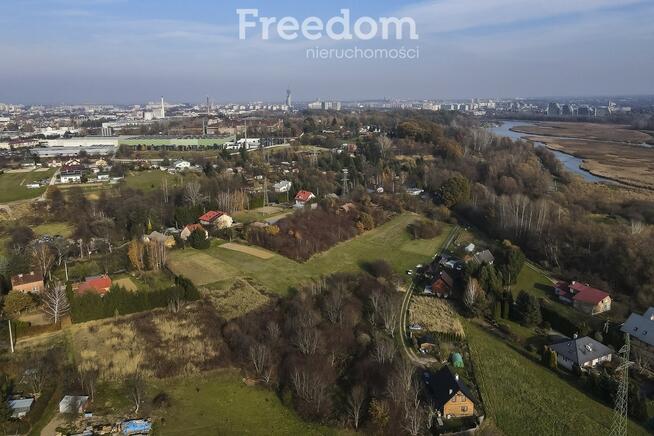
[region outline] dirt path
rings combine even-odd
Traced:
[[[406,344],[407,332],[407,318],[412,295],[415,288],[413,281],[409,288],[405,291],[405,295],[401,306],[400,323],[400,331],[401,343],[404,354],[413,362],[418,365],[421,366],[432,364],[438,362],[437,359],[429,357],[421,357],[416,354],[414,348]],[[461,232],[461,228],[455,225],[447,239],[440,248],[439,253],[442,254],[457,237]]]
[[[57,432],[56,433],[56,428],[66,423],[65,422],[58,413],[52,419],[41,431],[40,436],[55,436]]]

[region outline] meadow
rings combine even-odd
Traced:
[[[26,185],[30,183],[47,179],[49,180],[55,172],[54,168],[45,170],[37,170],[25,172],[13,172],[0,174],[0,203],[8,203],[21,200],[25,200],[35,198],[41,195],[46,191],[47,187],[43,187],[35,189],[29,189]]]
[[[399,274],[434,255],[449,231],[449,226],[445,226],[440,236],[430,240],[412,241],[406,229],[408,225],[418,219],[418,215],[405,213],[398,216],[381,226],[352,239],[339,244],[324,252],[317,254],[304,263],[300,263],[274,253],[269,259],[263,259],[241,252],[223,248],[216,241],[207,251],[198,251],[191,249],[177,250],[170,253],[168,265],[174,273],[182,275],[193,281],[196,286],[204,286],[215,289],[228,288],[238,277],[251,278],[266,289],[285,295],[291,288],[303,282],[340,271],[357,271],[366,268],[366,262],[377,259],[383,259],[390,263]]]
[[[575,387],[572,380],[564,379],[552,371],[528,358],[494,335],[471,323],[465,323],[465,329],[475,369],[475,375],[487,413],[494,418],[498,426],[506,436],[539,435],[575,435],[608,434],[613,414],[612,409],[590,397]],[[630,422],[629,435],[643,435],[648,434],[646,430]]]
[[[157,391],[166,392],[171,398],[172,407],[154,413],[157,422],[156,427],[157,435],[188,436],[213,434],[230,435],[326,435],[352,434],[344,430],[339,430],[304,422],[289,408],[285,407],[273,391],[257,386],[247,386],[237,370],[218,370],[197,376],[163,380],[155,382],[151,388],[154,396]]]
[[[127,174],[122,185],[135,189],[139,189],[145,192],[152,190],[161,188],[163,180],[168,180],[169,188],[182,185],[185,176],[178,174],[171,174],[165,171],[157,170],[146,170],[148,171],[131,172]]]

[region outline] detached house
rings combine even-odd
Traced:
[[[90,293],[94,293],[98,294],[102,296],[109,292],[112,285],[112,279],[107,275],[100,275],[102,276],[91,277],[87,278],[83,283],[78,284],[75,290],[79,294]]]
[[[231,227],[233,223],[233,218],[223,212],[219,211],[209,211],[197,219],[201,225],[208,226],[214,226],[219,229],[222,229]]]
[[[453,279],[446,271],[441,272],[439,277],[431,286],[431,294],[433,294],[440,298],[449,298],[452,294],[454,283]]]
[[[301,190],[296,194],[295,199],[295,207],[298,208],[302,208],[306,206],[310,201],[316,198],[316,197],[313,193],[309,191]]]
[[[435,374],[430,372],[425,373],[424,379],[429,393],[440,416],[448,419],[453,418],[468,417],[474,415],[475,406],[471,393],[459,378],[458,374],[452,372],[449,366],[445,366]]]
[[[550,348],[556,352],[558,365],[570,370],[577,366],[581,368],[592,368],[603,362],[611,361],[612,351],[605,345],[589,337],[585,337],[579,338],[575,337],[571,340],[562,342],[551,345]]]
[[[180,234],[180,239],[184,241],[187,241],[188,239],[194,231],[198,230],[203,231],[205,235],[205,239],[208,239],[209,235],[207,231],[199,224],[191,224],[186,226],[185,226],[181,233]]]
[[[574,281],[569,284],[565,282],[560,282],[555,285],[555,293],[561,301],[572,304],[575,309],[590,315],[594,315],[611,310],[611,298],[608,293],[579,282]]]
[[[651,362],[654,362],[654,307],[649,307],[647,311],[642,315],[636,313],[632,313],[622,326],[621,331],[630,335],[632,340],[631,345],[637,353]]]
[[[30,272],[29,274],[19,274],[11,278],[12,290],[25,293],[39,293],[44,291],[44,279],[42,275],[34,272]]]

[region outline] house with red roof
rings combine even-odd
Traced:
[[[229,215],[224,212],[220,211],[209,211],[198,218],[199,223],[205,226],[213,226],[222,229],[231,227],[233,223],[233,219]]]
[[[590,315],[594,315],[605,312],[610,310],[612,301],[610,296],[607,292],[594,288],[589,285],[574,281],[569,283],[565,282],[558,282],[555,286],[555,293],[561,301],[570,304],[576,309]]]
[[[295,207],[298,208],[302,208],[306,206],[310,201],[316,198],[316,197],[312,192],[304,190],[301,190],[296,194],[295,199]]]
[[[78,284],[75,290],[77,294],[91,293],[95,293],[103,296],[108,293],[112,285],[112,281],[110,277],[106,274],[104,275],[86,278],[84,282]]]

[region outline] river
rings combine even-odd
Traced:
[[[586,181],[594,183],[615,183],[615,181],[594,175],[587,171],[581,168],[583,160],[574,156],[555,150],[550,150],[563,165],[568,170],[583,177]],[[514,140],[518,140],[523,139],[524,134],[512,131],[511,129],[516,126],[534,125],[533,123],[522,121],[504,121],[501,125],[490,128],[491,132],[498,136],[508,137]],[[546,145],[541,142],[534,142],[534,146],[539,147],[543,147]]]

